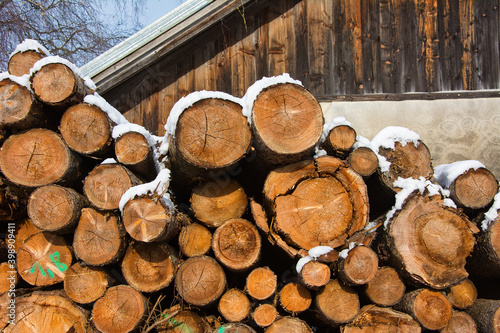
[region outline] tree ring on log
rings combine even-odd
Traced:
[[[32,88],[36,95],[44,102],[50,105],[55,105],[64,101],[70,96],[72,96],[77,89],[78,82],[72,70],[62,63],[51,63],[44,66],[32,76]]]

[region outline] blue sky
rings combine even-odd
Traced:
[[[178,6],[187,0],[148,0],[144,1],[145,5],[144,10],[144,15],[142,20],[143,26],[146,26],[164,15]]]

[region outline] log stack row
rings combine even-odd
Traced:
[[[325,124],[319,103],[300,83],[286,75],[258,80],[241,99],[221,92],[194,92],[176,102],[167,121],[165,137],[153,136],[139,125],[131,124],[95,92],[92,82],[83,78],[74,64],[48,54],[32,40],[11,57],[11,62],[26,70],[0,74],[0,117],[2,133],[0,156],[0,212],[2,239],[0,243],[0,327],[3,331],[126,332],[415,332],[427,330],[445,332],[496,332],[500,318],[500,295],[496,280],[500,275],[500,256],[498,180],[479,161],[464,161],[433,167],[428,149],[417,134],[406,128],[387,127],[371,140],[363,139],[345,119],[338,118]]]

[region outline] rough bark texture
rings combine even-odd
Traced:
[[[496,278],[500,276],[500,216],[489,223],[486,229],[482,229],[476,236],[476,244],[471,258],[469,258],[467,269],[473,276],[478,277]]]
[[[0,175],[0,221],[12,221],[24,218],[26,215],[26,206],[28,201],[29,195],[27,191]]]
[[[500,301],[480,298],[469,308],[466,311],[474,320],[477,326],[478,332],[492,332],[496,333],[500,332]]]

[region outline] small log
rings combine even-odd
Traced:
[[[9,74],[17,76],[22,76],[26,74],[30,75],[30,70],[37,61],[47,56],[45,53],[40,50],[35,50],[29,49],[31,50],[26,50],[21,52],[17,52],[11,55],[8,62],[8,70]]]
[[[177,261],[177,257],[172,248],[166,244],[162,243],[150,243],[132,242],[128,247],[122,260],[121,265],[122,273],[128,284],[137,290],[149,293],[158,291],[169,286],[174,278]]]
[[[69,267],[64,278],[64,290],[70,299],[77,303],[84,304],[90,304],[103,296],[106,291],[111,285],[113,280],[109,274],[102,268],[86,265],[82,262],[77,262],[70,267]]]
[[[249,299],[243,292],[237,289],[233,288],[226,291],[221,297],[219,301],[218,308],[219,313],[223,316],[226,321],[231,322],[240,322],[249,316],[251,308]]]
[[[272,325],[276,321],[278,317],[278,313],[276,307],[271,304],[265,303],[256,307],[252,313],[251,316],[253,320],[258,326],[263,328]]]
[[[329,155],[337,157],[344,160],[349,153],[356,140],[357,135],[355,130],[351,126],[347,125],[340,125],[332,128],[328,134],[322,146],[326,151]]]
[[[43,66],[37,71],[31,74],[30,80],[32,90],[39,100],[55,109],[62,111],[73,105],[83,102],[84,97],[92,92],[85,84],[82,78],[73,72],[71,68],[62,63],[55,62],[53,63],[48,63]]]
[[[226,333],[256,333],[256,331],[251,327],[245,324],[241,323],[225,323],[217,328],[211,333],[218,333],[222,332]]]
[[[119,203],[122,196],[128,189],[141,183],[141,181],[127,169],[122,165],[114,163],[108,164],[101,164],[97,166],[85,177],[83,190],[90,203],[99,209],[106,210],[115,210],[119,208]]]
[[[406,293],[400,302],[394,306],[394,309],[405,312],[410,315],[425,328],[431,330],[440,330],[445,328],[451,317],[452,309],[451,305],[444,294],[440,292],[425,288],[421,288],[410,292]]]
[[[351,286],[367,284],[374,278],[378,270],[378,255],[369,247],[361,245],[362,246],[357,246],[350,250],[345,258],[340,258],[337,265],[337,269],[338,277],[346,284]]]
[[[479,298],[472,306],[464,311],[471,316],[474,320],[477,326],[478,332],[493,332],[497,333],[500,332],[500,300],[487,299]]]
[[[359,174],[364,177],[368,177],[376,172],[379,164],[378,157],[372,149],[365,147],[359,147],[350,153],[347,158],[347,163],[349,167]]]
[[[223,269],[216,260],[211,257],[205,256],[197,256],[189,258],[181,264],[177,271],[175,279],[175,286],[178,293],[185,301],[195,306],[206,307],[216,302],[222,295],[226,287],[226,276]]]
[[[14,184],[4,177],[0,175],[0,221],[12,221],[24,218],[26,215],[26,207],[28,200],[29,195],[25,190],[18,186],[19,185]]]
[[[229,219],[240,218],[246,210],[248,201],[244,190],[242,186],[233,180],[217,179],[203,182],[193,190],[190,200],[191,207],[196,218],[208,226],[216,228]]]
[[[54,185],[46,185],[36,189],[30,195],[27,207],[28,215],[34,225],[43,230],[59,233],[66,233],[73,232],[77,224],[80,217],[80,213],[82,208],[88,205],[86,198],[71,188]]]
[[[139,328],[146,316],[148,311],[148,306],[146,298],[142,294],[131,287],[126,285],[119,285],[110,288],[105,292],[104,296],[96,301],[92,310],[92,319],[95,326],[100,332],[107,333],[118,333],[129,332]]]
[[[303,284],[309,289],[316,290],[326,285],[329,281],[331,277],[331,271],[330,267],[326,264],[318,261],[310,261],[304,265],[302,269],[298,275],[301,282]]]
[[[63,281],[67,270],[71,266],[73,258],[71,250],[62,237],[49,232],[42,232],[33,235],[26,240],[24,242],[19,249],[17,256],[17,268],[20,276],[28,283],[35,286],[49,286]]]
[[[216,257],[223,265],[232,270],[237,271],[243,271],[249,269],[256,264],[260,257],[261,249],[261,239],[257,228],[250,222],[244,219],[236,218],[225,222],[214,231],[212,242],[212,248]]]
[[[111,264],[117,262],[123,255],[126,247],[125,238],[126,233],[122,224],[117,214],[110,212],[100,212],[92,208],[83,208],[81,214],[79,222],[74,234],[73,243],[74,252],[77,257],[89,265],[100,266]]]
[[[398,273],[394,268],[387,266],[378,269],[376,275],[371,281],[367,283],[364,291],[370,302],[383,307],[393,306],[401,300],[405,293],[406,287],[402,279]]]
[[[319,313],[321,319],[326,323],[336,326],[350,322],[357,316],[360,310],[360,303],[358,295],[356,291],[350,287],[343,284],[337,279],[332,279],[329,283],[319,290],[315,299],[315,306]]]
[[[312,328],[304,321],[298,318],[285,316],[277,320],[264,331],[267,333],[280,333],[284,332],[291,333],[313,333]]]
[[[15,291],[19,278],[16,268],[16,266],[7,262],[2,262],[0,265],[0,294],[5,293],[11,291]]]
[[[470,315],[463,311],[453,311],[450,319],[448,323],[445,328],[440,331],[440,333],[477,333],[478,331],[477,326],[474,320]]]
[[[384,332],[421,333],[421,326],[412,317],[405,313],[399,312],[389,308],[385,308],[372,305],[367,305],[362,307],[359,314],[352,322],[342,325],[341,330],[342,333],[361,333]]]
[[[270,268],[266,266],[267,267],[258,267],[252,270],[249,274],[246,279],[246,283],[245,288],[246,292],[253,298],[260,301],[271,298],[275,294],[277,287],[277,276]]]
[[[182,254],[188,257],[203,255],[207,254],[211,248],[212,238],[212,234],[207,228],[202,225],[198,223],[192,223],[187,225],[182,228],[179,234],[178,240],[180,251]]]
[[[270,86],[260,92],[252,103],[251,126],[254,140],[253,144],[259,158],[259,163],[274,166],[295,162],[310,156],[321,137],[324,121],[321,107],[316,99],[306,88],[294,83],[283,83]]]
[[[185,332],[196,333],[203,333],[210,332],[210,328],[209,324],[206,319],[193,310],[181,309],[179,305],[176,305],[168,309],[163,312],[160,320],[168,319],[157,326],[158,333],[181,333]],[[171,315],[177,313],[173,316]]]
[[[38,127],[48,127],[48,118],[43,109],[43,104],[38,101],[26,87],[13,81],[8,78],[0,79],[0,125],[7,127],[14,130],[23,130]]]
[[[79,164],[76,158],[59,135],[52,131],[47,129],[36,128],[27,131],[12,135],[5,141],[0,150],[0,167],[4,175],[12,182],[22,186],[32,188],[49,184],[54,183],[62,185],[68,185],[74,182],[78,179],[78,172]]]
[[[34,225],[29,218],[20,220],[16,221],[14,233],[15,237],[14,245],[15,251],[17,254],[19,249],[26,239],[33,235],[44,231]]]
[[[281,306],[285,311],[290,313],[294,315],[309,309],[312,302],[312,296],[309,290],[305,286],[300,283],[296,282],[290,282],[283,286],[279,293],[279,302]]]
[[[139,174],[148,178],[150,178],[151,171],[154,170],[154,166],[153,153],[152,149],[149,145],[147,138],[142,134],[138,132],[131,131],[123,134],[117,138],[115,140],[114,148],[116,157],[118,162],[124,165],[135,173]]]
[[[97,106],[85,103],[81,103],[70,107],[63,113],[60,123],[59,129],[63,138],[70,148],[81,154],[94,157],[103,157],[108,155],[112,148],[113,139],[111,135],[113,125],[106,113]]]
[[[473,277],[488,278],[496,278],[500,277],[500,215],[487,225],[484,225],[476,236],[476,243],[472,255],[469,259],[467,265],[467,270]]]
[[[475,286],[473,281],[469,279],[465,279],[465,280],[458,284],[449,288],[447,295],[448,300],[453,307],[459,309],[464,310],[473,305],[476,300],[478,296],[478,292]]]

